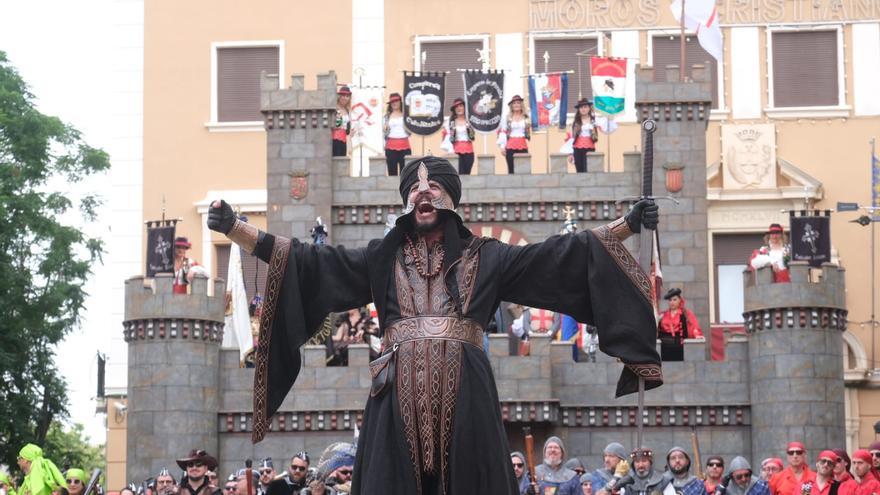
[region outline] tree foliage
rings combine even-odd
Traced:
[[[59,190],[109,168],[108,154],[86,144],[78,131],[55,117],[44,115],[35,108],[33,96],[19,74],[0,50],[0,464],[14,466],[19,448],[29,441],[44,446],[54,423],[66,417],[67,397],[65,383],[54,365],[54,348],[79,322],[86,294],[84,286],[103,249],[100,241],[63,222],[61,216],[79,212],[86,220],[94,219],[100,201],[95,195],[74,201],[69,192]]]
[[[50,426],[43,446],[44,456],[54,461],[61,470],[65,467],[84,469],[88,475],[95,468],[105,469],[104,445],[92,445],[89,438],[85,433],[83,424],[74,423],[70,428],[65,428],[61,422],[56,421]]]

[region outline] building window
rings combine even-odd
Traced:
[[[454,98],[464,98],[464,86],[462,74],[457,69],[483,69],[483,62],[479,61],[479,51],[484,49],[484,42],[480,40],[469,40],[467,41],[421,41],[419,46],[421,57],[420,71],[438,72],[442,71],[449,72],[446,76],[445,99],[443,104],[444,111],[448,111]]]
[[[651,38],[652,48],[652,65],[654,69],[654,82],[666,82],[666,66],[671,65],[680,65],[680,35],[656,35]],[[689,77],[693,78],[693,64],[700,64],[704,65],[709,74],[712,86],[712,109],[719,109],[719,85],[717,61],[701,47],[696,37],[692,35],[685,35],[685,63],[688,67],[686,73]]]
[[[260,110],[260,76],[262,71],[280,76],[280,65],[281,53],[280,46],[225,46],[221,45],[215,46],[216,54],[216,95],[215,122],[262,122],[262,116]]]
[[[548,62],[546,66],[546,72],[556,72],[573,71],[569,74],[568,91],[568,113],[574,113],[574,106],[579,98],[592,98],[590,63],[590,57],[599,55],[597,38],[547,38],[547,39],[534,39],[534,58],[533,73],[545,73],[544,54],[548,54]]]
[[[743,272],[748,266],[748,261],[753,251],[758,248],[764,243],[762,234],[714,234],[713,239],[713,264],[715,279],[715,323],[738,323],[743,321],[742,315],[744,307]]]
[[[252,301],[253,297],[258,293],[262,295],[265,287],[268,268],[267,264],[255,256],[249,254],[241,249],[241,260],[243,273],[243,277],[248,303]],[[233,245],[216,245],[216,258],[217,262],[216,266],[217,278],[222,278],[228,282],[228,270],[230,251],[231,246],[240,249],[239,246]]]
[[[839,79],[838,30],[825,31],[771,31],[772,85],[773,108],[790,107],[836,106],[840,104]]]

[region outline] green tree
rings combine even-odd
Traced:
[[[94,220],[100,201],[97,196],[87,195],[75,201],[69,197],[70,191],[52,190],[68,186],[109,168],[107,153],[87,145],[78,131],[55,117],[44,115],[34,106],[34,97],[4,52],[0,51],[0,463],[15,467],[17,452],[28,441],[44,446],[52,424],[67,417],[66,384],[54,365],[54,348],[79,322],[86,294],[84,287],[94,263],[99,261],[102,248],[100,240],[89,237],[75,227],[65,224],[61,216],[79,212],[86,221]]]
[[[93,445],[84,431],[84,425],[76,423],[69,428],[65,428],[61,422],[56,421],[49,427],[43,448],[45,457],[52,459],[61,470],[65,467],[84,469],[89,476],[93,468],[100,468],[103,472],[105,468],[104,445]]]

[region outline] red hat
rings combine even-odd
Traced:
[[[826,459],[830,460],[835,463],[839,461],[839,456],[834,452],[830,450],[824,450],[818,455],[817,459]]]
[[[873,463],[872,455],[868,450],[864,449],[859,449],[854,452],[851,456],[853,460],[858,459],[863,461],[869,464]]]
[[[452,103],[451,107],[449,108],[454,108],[459,105],[465,105],[465,103],[463,99],[461,98],[455,98]]]
[[[191,249],[191,244],[186,237],[177,237],[174,242],[174,246],[177,247],[183,247],[187,249]]]
[[[880,450],[880,441],[874,441],[876,442],[872,442],[868,447],[867,450],[870,451]]]
[[[509,105],[513,104],[515,102],[522,102],[524,101],[522,97],[519,95],[514,95],[511,99],[508,104]]]
[[[398,93],[394,92],[389,95],[388,103],[394,102],[397,101],[401,101],[402,99],[401,95]]]
[[[768,464],[773,464],[777,465],[780,470],[784,468],[784,466],[783,461],[779,458],[767,458],[762,461],[761,466],[762,468],[766,466]]]
[[[796,441],[793,441],[788,444],[786,451],[795,450],[799,450],[804,451],[806,450],[804,444],[800,442]],[[771,228],[772,230],[772,225]]]
[[[784,233],[784,229],[781,225],[777,223],[774,223],[770,225],[766,234],[782,234]]]
[[[343,85],[339,87],[337,91],[337,95],[349,95],[349,97],[352,93],[351,89],[346,85]]]

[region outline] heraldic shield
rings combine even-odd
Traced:
[[[290,197],[296,200],[302,200],[308,195],[308,172],[293,172],[290,177]]]

